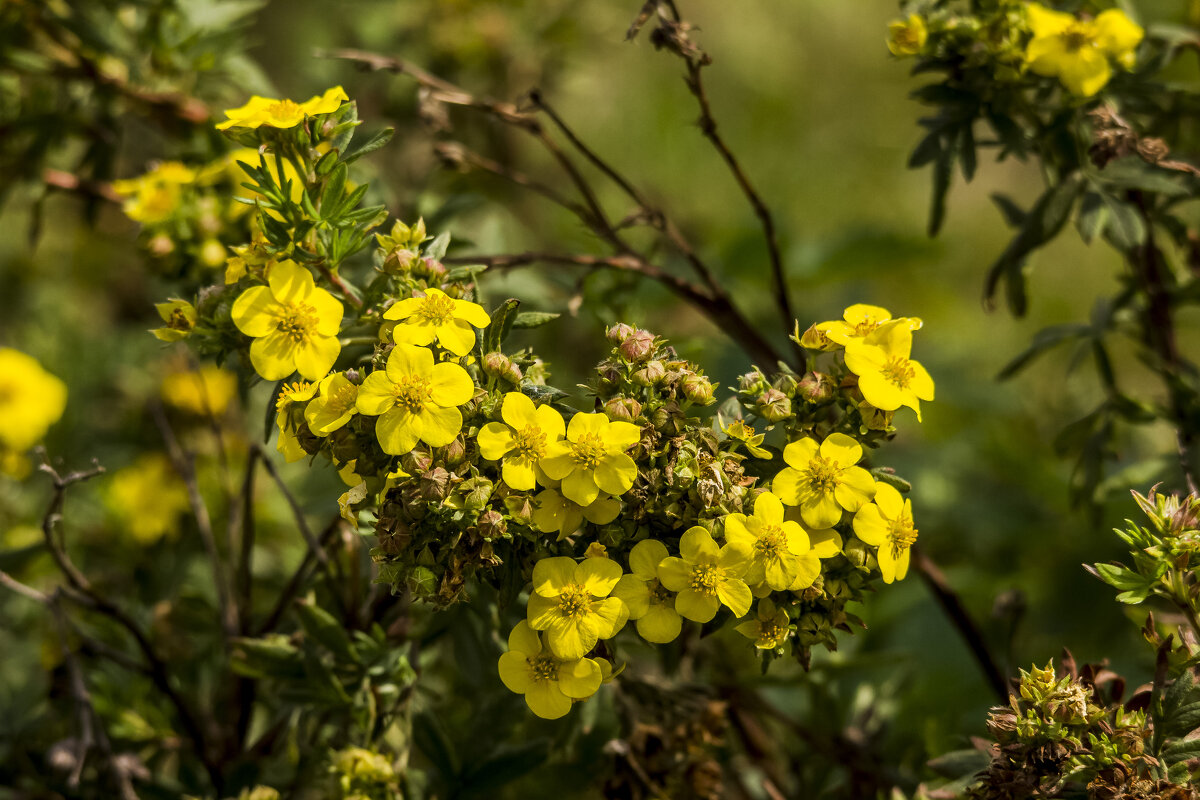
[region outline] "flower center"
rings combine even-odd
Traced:
[[[429,379],[418,375],[406,375],[394,384],[393,393],[397,405],[402,406],[411,413],[417,413],[421,411],[429,400],[432,392]]]
[[[651,604],[660,605],[670,603],[672,608],[674,607],[673,602],[674,594],[668,590],[656,579],[651,579],[647,584]]]
[[[283,118],[292,117],[302,113],[302,107],[290,99],[284,99],[270,105],[267,109],[268,114],[277,118]]]
[[[296,396],[305,392],[311,387],[311,383],[304,381],[297,381],[283,386],[276,401],[276,410],[283,410],[296,401]]]
[[[901,552],[909,548],[918,539],[918,532],[914,525],[913,520],[908,515],[903,515],[892,522],[888,533],[888,537],[892,547],[893,554],[898,557]]]
[[[854,328],[856,336],[865,337],[878,328],[879,324],[873,317],[868,315],[863,320],[856,324]],[[906,45],[916,45],[916,32],[907,28],[897,36],[899,43]]]
[[[192,322],[183,311],[182,309],[176,308],[171,313],[169,318],[165,324],[168,329],[184,331],[190,331],[193,326]]]
[[[807,472],[808,483],[812,491],[821,494],[827,494],[834,491],[839,484],[839,477],[842,471],[837,462],[818,455],[812,458],[809,463]]]
[[[1086,28],[1076,23],[1068,28],[1060,34],[1064,47],[1067,51],[1072,53],[1077,52],[1092,44],[1091,37]]]
[[[276,330],[296,344],[301,344],[308,341],[315,335],[318,320],[315,308],[304,304],[289,304],[277,315]]]
[[[781,526],[769,525],[763,527],[754,545],[755,553],[761,557],[774,558],[780,558],[786,549],[786,540]]]
[[[351,408],[355,406],[358,391],[358,387],[353,384],[349,384],[338,389],[329,399],[328,404],[330,408],[338,413],[343,413]]]
[[[558,608],[561,615],[566,618],[577,619],[587,613],[591,604],[591,594],[580,584],[570,584],[563,589],[558,598]]]
[[[901,357],[894,357],[889,359],[881,371],[882,375],[890,382],[901,389],[907,389],[911,380],[916,374],[908,359]]]
[[[446,325],[452,322],[454,318],[453,311],[453,301],[446,295],[429,295],[416,311],[414,316],[435,327]]]
[[[760,640],[774,644],[780,641],[784,636],[786,632],[786,628],[775,620],[771,620],[760,620],[760,629],[759,636]]]
[[[715,596],[718,577],[717,570],[713,565],[706,564],[704,565],[696,565],[693,567],[690,585],[691,589],[703,595],[710,596]]]
[[[540,460],[544,455],[546,448],[546,434],[538,427],[534,425],[529,425],[516,432],[514,448],[520,458],[532,461]]]
[[[581,436],[578,440],[571,443],[572,455],[579,467],[585,469],[596,469],[606,452],[606,448],[600,436],[593,433],[588,433]]]
[[[530,670],[531,678],[537,683],[543,683],[547,681],[557,681],[558,667],[558,660],[548,655],[540,655],[526,660]]]

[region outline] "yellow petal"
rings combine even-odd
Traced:
[[[685,531],[681,537],[680,546],[680,552],[683,559],[689,563],[706,562],[711,562],[716,560],[719,550],[716,544],[707,530],[701,526],[694,526]]]
[[[436,334],[439,344],[447,350],[456,355],[462,356],[468,354],[475,345],[475,333],[468,323],[456,320],[450,322],[436,327]]]
[[[834,526],[840,521],[842,514],[842,507],[831,494],[813,494],[800,505],[802,518],[805,524],[812,528],[829,528]]]
[[[699,623],[706,623],[712,620],[715,616],[720,604],[717,598],[701,594],[689,588],[685,588],[676,598],[675,609],[680,616]]]
[[[749,611],[753,597],[746,583],[740,580],[726,578],[718,581],[717,588],[718,597],[721,602],[730,608],[735,617],[742,617]]]
[[[582,509],[583,516],[589,521],[598,525],[605,525],[613,521],[620,514],[621,502],[602,492],[591,504]]]
[[[629,619],[637,620],[644,616],[650,609],[650,595],[646,581],[633,574],[628,574],[621,577],[612,591],[612,596],[621,600],[627,607]]]
[[[317,332],[325,336],[335,336],[339,333],[344,311],[342,303],[326,290],[316,287],[308,297],[306,302],[315,308],[317,313]]]
[[[782,470],[776,475],[771,484],[771,492],[784,503],[794,506],[799,505],[801,501],[801,493],[804,486],[802,482],[802,475],[801,470],[789,467]]]
[[[662,560],[657,567],[657,577],[664,587],[673,592],[678,592],[689,587],[692,575],[692,569],[683,559],[676,557],[669,557]]]
[[[435,403],[442,406],[458,406],[467,402],[474,396],[475,386],[468,372],[457,364],[445,362],[434,365],[427,374],[430,380],[431,400]]]
[[[576,699],[585,699],[593,695],[600,687],[602,680],[602,672],[595,660],[584,658],[576,661],[566,662],[560,665],[558,673],[558,684],[560,689],[566,696]]]
[[[254,339],[250,348],[250,359],[257,373],[267,380],[280,380],[292,374],[295,370],[297,347],[293,340],[276,332],[272,332],[262,337]]]
[[[791,467],[798,469],[804,469],[808,467],[809,463],[818,452],[819,446],[817,442],[810,438],[803,438],[787,445],[783,453],[784,461]]]
[[[630,489],[637,474],[637,469],[633,459],[623,453],[607,454],[596,468],[594,478],[595,482],[601,490],[615,496],[622,494]]]
[[[556,597],[567,586],[573,583],[576,562],[572,559],[567,557],[552,557],[539,560],[535,565],[532,576],[533,593],[549,597]]]
[[[638,620],[636,626],[639,635],[647,641],[654,643],[669,643],[679,636],[682,625],[682,619],[677,611],[673,607],[665,605],[653,605],[644,617]]]
[[[359,413],[370,415],[379,415],[392,408],[395,404],[394,384],[383,371],[376,371],[367,375],[359,389],[355,403]]]
[[[770,525],[780,525],[784,519],[784,511],[783,506],[779,498],[769,492],[764,492],[756,498],[753,510],[756,518]]]
[[[308,269],[304,268],[289,260],[284,260],[272,266],[268,275],[268,281],[272,295],[280,302],[296,304],[306,302],[315,289],[314,279]]]
[[[429,348],[400,343],[395,345],[389,355],[386,367],[386,375],[395,382],[412,375],[429,376],[434,366],[433,355]]]
[[[254,286],[243,292],[234,303],[231,312],[231,318],[237,328],[247,336],[262,337],[273,331],[276,326],[276,314],[279,307],[267,286]]]
[[[871,503],[864,506],[855,514],[852,525],[855,535],[860,539],[868,544],[880,547],[888,540],[890,525],[877,505]]]
[[[296,348],[294,357],[296,369],[304,378],[315,381],[325,377],[336,361],[341,349],[340,343],[336,337],[316,335],[311,337]]]
[[[513,448],[514,440],[512,429],[507,425],[497,422],[489,422],[482,427],[477,436],[477,442],[479,447],[480,455],[487,460],[495,461],[499,460]]]
[[[838,433],[831,433],[820,445],[820,456],[835,462],[844,468],[858,463],[862,457],[862,447],[858,442],[846,434]]]
[[[525,459],[517,458],[507,458],[502,465],[502,478],[509,487],[522,491],[531,491],[536,487],[535,474],[531,462]]]
[[[511,691],[518,694],[524,694],[532,689],[535,684],[530,673],[529,665],[525,654],[510,650],[499,657],[498,670],[501,679],[505,686]]]
[[[453,301],[453,314],[455,318],[461,319],[476,328],[486,328],[491,322],[490,317],[482,307],[475,303],[458,299]]]
[[[646,539],[634,545],[630,552],[629,563],[631,572],[643,580],[649,580],[656,577],[658,565],[669,556],[667,548],[662,542],[652,539]]]
[[[410,424],[414,432],[419,439],[432,447],[443,447],[453,441],[460,431],[462,426],[462,417],[460,411],[456,408],[445,408],[427,405],[418,412],[412,415]]]
[[[392,455],[402,455],[412,451],[419,439],[413,429],[413,416],[407,409],[400,407],[393,407],[382,414],[376,424],[376,434],[381,447],[385,453]]]
[[[507,392],[504,397],[501,409],[501,415],[504,421],[515,429],[520,430],[530,426],[540,427],[537,418],[537,409],[532,400],[521,392]]]
[[[563,479],[560,491],[565,497],[581,506],[588,506],[598,497],[600,490],[594,478],[594,471],[585,469],[575,469]]]
[[[546,681],[536,685],[524,694],[527,705],[531,711],[540,718],[554,720],[564,716],[571,710],[572,702],[559,688],[556,681]]]
[[[622,575],[622,569],[618,563],[608,558],[586,558],[575,567],[573,582],[582,585],[593,597],[605,597],[609,595]]]
[[[851,467],[841,474],[839,483],[835,490],[835,496],[837,501],[842,507],[851,512],[857,511],[864,503],[868,502],[875,496],[878,484],[866,470],[859,467]],[[833,525],[818,525],[813,522],[812,526],[817,528],[832,527]]]

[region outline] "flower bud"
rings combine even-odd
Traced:
[[[201,246],[199,257],[200,261],[207,267],[214,268],[224,264],[227,256],[225,247],[219,240],[213,239],[208,239]]]
[[[829,402],[835,397],[836,388],[828,375],[810,370],[797,384],[796,391],[797,396],[810,403],[819,404]]]
[[[757,394],[768,387],[767,386],[763,374],[757,371],[753,371],[740,376],[738,380],[739,384],[739,391],[746,394]]]
[[[647,330],[637,329],[627,336],[621,343],[619,347],[620,355],[630,362],[639,362],[648,358],[654,350],[654,335]]]
[[[641,415],[642,409],[640,402],[633,398],[619,397],[613,397],[606,402],[604,408],[605,413],[611,420],[632,422]]]
[[[385,273],[393,275],[398,275],[410,272],[419,260],[417,254],[405,248],[399,248],[389,251],[383,262],[382,268]]]
[[[585,558],[608,558],[607,549],[604,545],[598,542],[592,542],[586,549],[584,554]]]
[[[152,255],[159,257],[164,257],[171,254],[175,249],[175,245],[171,238],[165,234],[158,234],[151,238],[148,243],[148,248]]]
[[[666,375],[666,370],[661,361],[654,360],[649,362],[643,367],[632,374],[631,381],[636,384],[643,386],[652,386],[662,382]]]
[[[485,355],[481,363],[484,373],[495,378],[503,379],[515,385],[519,384],[523,377],[520,370],[509,357],[499,352],[493,352]]]
[[[606,329],[606,338],[614,344],[621,344],[637,330],[625,323],[618,323]]]
[[[481,514],[478,522],[478,526],[480,534],[484,539],[489,540],[503,537],[506,532],[506,523],[502,514],[494,509],[491,509]]]
[[[685,397],[689,400],[700,405],[709,405],[715,401],[714,388],[711,382],[706,376],[698,375],[693,373],[684,378],[682,389]]]
[[[418,481],[420,495],[423,499],[433,501],[440,501],[445,499],[448,493],[450,480],[450,475],[445,469],[439,466],[420,474]]]
[[[857,568],[862,569],[866,569],[871,555],[869,548],[861,539],[851,537],[843,546],[843,553],[850,562]]]
[[[792,415],[791,402],[783,393],[776,389],[768,389],[760,395],[756,403],[757,414],[770,422],[778,422],[788,418]]]
[[[810,646],[818,644],[832,638],[828,619],[819,614],[810,612],[802,615],[797,621],[797,638],[801,645]]]
[[[465,454],[466,448],[464,438],[460,435],[441,449],[442,459],[446,466],[452,468],[457,466],[465,460]]]
[[[418,566],[409,573],[407,584],[414,597],[425,600],[430,599],[435,596],[438,582],[435,573],[426,567]]]

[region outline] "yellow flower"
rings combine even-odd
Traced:
[[[903,320],[896,320],[881,326],[859,342],[852,342],[846,346],[845,360],[847,367],[859,377],[859,389],[868,403],[883,411],[894,411],[903,406],[911,407],[921,421],[920,400],[933,401],[935,392],[934,383],[926,370],[919,362],[910,359],[912,343],[912,331]]]
[[[585,699],[597,692],[602,680],[602,673],[598,664],[590,658],[565,659],[559,657],[543,647],[540,635],[523,620],[510,632],[507,652],[501,655],[498,666],[500,677],[505,686],[515,693],[523,695],[531,711],[540,718],[557,719],[567,715],[575,699]]]
[[[763,598],[758,602],[755,618],[739,624],[734,629],[753,641],[756,649],[773,650],[785,643],[791,630],[790,619],[786,611],[777,607],[769,598]]]
[[[532,630],[545,631],[547,644],[552,652],[560,658],[569,660],[580,659],[596,646],[597,640],[612,638],[628,620],[628,609],[619,598],[609,596],[623,573],[620,566],[610,559],[586,558],[581,562],[565,557],[543,558],[535,564],[532,577],[533,588],[528,605],[528,620]]]
[[[308,456],[295,434],[296,421],[292,418],[293,406],[310,400],[317,391],[317,385],[303,380],[282,386],[276,401],[276,423],[279,430],[277,449],[289,464]]]
[[[385,370],[377,370],[369,374],[359,389],[356,406],[360,413],[381,416],[376,425],[376,434],[384,453],[399,455],[410,452],[420,440],[433,448],[448,445],[457,435],[462,425],[462,415],[457,407],[469,401],[474,394],[475,386],[468,373],[458,364],[447,362],[434,364],[433,352],[429,348],[397,343],[389,355]]]
[[[772,454],[761,446],[766,434],[756,433],[754,428],[740,419],[735,419],[727,425],[723,425],[718,414],[718,422],[722,430],[728,437],[744,444],[748,452],[753,456],[760,459],[768,460],[772,459]]]
[[[133,464],[118,471],[113,475],[105,491],[105,504],[124,529],[140,544],[148,545],[177,530],[178,516],[190,507],[187,490],[165,455],[154,453],[141,456]]]
[[[613,591],[613,595],[621,599],[629,610],[629,618],[635,621],[638,633],[644,639],[653,643],[666,643],[674,640],[681,631],[682,619],[675,608],[676,595],[662,585],[657,576],[658,567],[668,556],[668,549],[659,541],[649,539],[636,543],[629,554],[630,573],[621,577]]]
[[[24,474],[29,466],[23,454],[43,438],[51,425],[60,419],[65,409],[67,393],[65,384],[58,378],[45,371],[35,359],[12,348],[0,347],[0,455],[4,456],[5,472],[14,475]]]
[[[319,437],[327,436],[347,424],[357,411],[356,402],[359,391],[359,387],[349,381],[345,374],[338,372],[330,375],[321,380],[318,389],[318,395],[309,402],[305,410],[305,419],[310,430]]]
[[[750,608],[752,597],[749,587],[742,578],[748,566],[748,551],[743,547],[730,543],[718,548],[708,531],[700,526],[694,526],[683,533],[680,543],[680,557],[669,557],[662,560],[657,569],[658,579],[667,590],[677,592],[675,609],[683,618],[702,623],[712,620],[721,604],[728,606],[736,617],[744,616]]]
[[[856,304],[844,309],[843,320],[820,323],[815,327],[824,333],[831,342],[844,346],[860,341],[877,330],[883,323],[892,321],[891,313],[885,308],[864,304]],[[897,322],[902,323],[911,331],[920,329],[924,322],[919,318],[899,318]]]
[[[638,472],[633,459],[624,452],[640,440],[640,429],[629,422],[610,421],[603,413],[578,413],[569,421],[565,440],[549,443],[546,455],[540,463],[542,470],[552,479],[562,481],[561,491],[564,496],[582,506],[587,506],[596,500],[601,491],[614,496],[622,494],[632,486]]]
[[[190,302],[172,297],[167,302],[155,304],[156,311],[167,325],[160,328],[149,331],[158,339],[165,342],[174,342],[186,338],[191,332],[196,324],[197,316],[196,310]]]
[[[750,560],[745,579],[749,584],[766,583],[772,590],[787,590],[796,581],[799,574],[799,558],[810,552],[809,536],[798,523],[785,520],[783,503],[770,492],[759,494],[755,501],[753,517],[738,512],[725,516],[725,541],[750,552]]]
[[[788,466],[775,476],[771,487],[773,494],[786,504],[800,507],[802,520],[810,527],[820,529],[831,528],[840,521],[843,509],[854,512],[873,497],[875,492],[875,481],[865,469],[855,466],[862,458],[862,446],[848,435],[833,432],[820,445],[809,437],[790,443],[784,450],[783,457]]]
[[[255,128],[265,125],[276,128],[292,128],[302,122],[306,117],[329,113],[338,109],[342,103],[349,100],[348,96],[340,85],[327,90],[323,95],[314,96],[307,101],[298,104],[288,99],[279,100],[255,95],[242,107],[224,110],[227,120],[217,124],[217,130],[224,130],[232,127]]]
[[[176,212],[182,202],[182,187],[195,181],[197,173],[180,162],[168,161],[160,164],[144,175],[131,179],[114,181],[111,186],[115,192],[126,198],[121,209],[130,219],[145,224],[154,224],[164,222]]]
[[[928,33],[926,23],[920,15],[910,14],[906,20],[894,20],[888,24],[889,35],[887,44],[891,53],[899,57],[915,55],[921,52],[926,42]]]
[[[319,380],[327,374],[339,355],[341,346],[337,338],[344,310],[341,303],[328,292],[316,286],[310,271],[289,260],[274,265],[268,273],[268,286],[254,286],[242,293],[233,304],[232,319],[241,332],[254,338],[250,348],[250,359],[257,372],[266,380],[279,380],[295,372],[310,380]]]
[[[443,348],[459,356],[468,354],[475,344],[475,328],[483,328],[490,324],[490,317],[482,307],[475,303],[452,298],[436,288],[428,288],[424,297],[412,297],[397,302],[384,313],[384,319],[401,321],[392,331],[393,342],[420,345],[427,345],[437,341]]]
[[[1118,9],[1110,9],[1089,20],[1081,20],[1069,14],[1052,10],[1036,3],[1025,5],[1032,38],[1026,47],[1025,60],[1031,70],[1040,75],[1057,78],[1073,94],[1089,98],[1106,85],[1111,76],[1110,58],[1128,70],[1135,64],[1135,52],[1144,35],[1144,30]]]
[[[919,534],[913,523],[911,500],[902,497],[898,490],[888,484],[880,483],[874,502],[863,506],[854,517],[853,524],[854,532],[862,541],[877,547],[877,558],[884,582],[889,584],[906,576],[909,567],[911,547]]]
[[[566,498],[555,488],[547,488],[534,497],[533,525],[539,530],[546,533],[559,532],[559,541],[576,532],[585,520],[601,526],[613,521],[620,514],[621,503],[602,491],[590,505],[582,506]]]
[[[214,364],[206,363],[195,370],[189,369],[172,372],[163,377],[160,389],[161,397],[166,404],[197,416],[209,416],[216,418],[224,414],[237,393],[237,379],[234,374]]]
[[[514,489],[527,491],[535,488],[536,467],[545,455],[549,444],[560,440],[565,436],[566,426],[560,413],[547,405],[535,406],[532,400],[521,392],[510,392],[505,395],[501,410],[502,422],[489,422],[479,431],[478,440],[481,457],[494,461],[502,459],[502,475],[504,482]]]

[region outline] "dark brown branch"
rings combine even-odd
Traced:
[[[95,463],[92,469],[61,475],[45,460],[38,468],[53,479],[53,493],[42,521],[43,538],[57,567],[67,580],[69,587],[64,587],[63,596],[114,621],[132,637],[147,664],[152,683],[168,700],[174,708],[185,733],[192,742],[195,751],[216,790],[223,788],[223,778],[219,768],[209,755],[206,736],[197,714],[174,688],[164,660],[160,657],[139,625],[121,608],[95,590],[86,577],[69,557],[64,544],[55,539],[55,530],[61,519],[66,490],[72,485],[103,474],[104,468]]]
[[[981,631],[970,615],[957,592],[951,587],[944,575],[918,544],[910,549],[912,567],[916,570],[963,638],[984,676],[989,686],[1001,703],[1007,703],[1010,692],[1008,682],[995,661]]]

